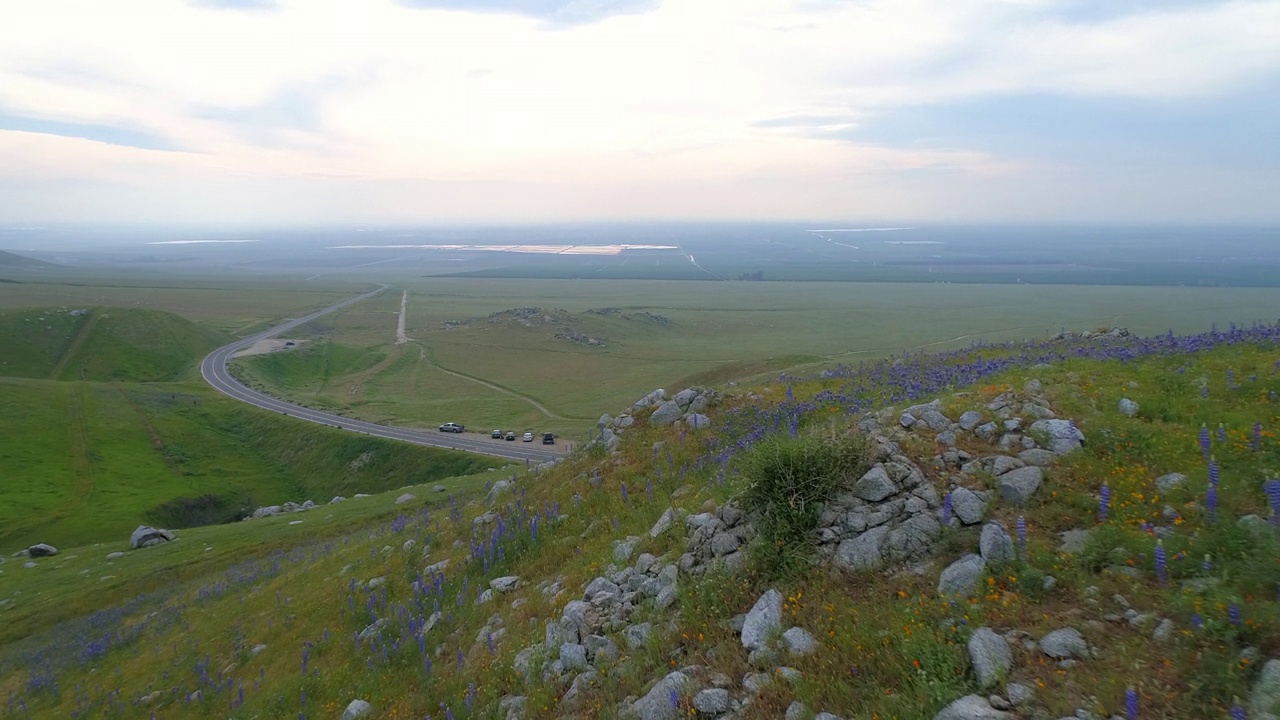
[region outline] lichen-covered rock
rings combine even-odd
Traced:
[[[938,594],[945,596],[966,595],[973,590],[985,569],[985,561],[979,555],[969,554],[956,561],[943,570],[940,576],[938,586]]]
[[[936,714],[933,720],[1007,720],[1013,718],[1011,714],[993,708],[985,697],[977,695],[968,695],[954,701]]]
[[[1039,488],[1043,480],[1043,470],[1036,466],[1028,466],[1009,471],[999,477],[999,488],[1002,498],[1006,501],[1016,505],[1024,505]]]
[[[1040,650],[1045,654],[1056,659],[1083,658],[1088,655],[1088,647],[1087,643],[1079,631],[1073,628],[1064,628],[1047,633],[1039,642]]]
[[[649,418],[649,423],[654,426],[660,427],[672,424],[683,416],[684,412],[679,405],[673,399],[665,402],[657,408]]]

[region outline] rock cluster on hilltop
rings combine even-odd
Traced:
[[[693,387],[684,389],[668,400],[665,389],[656,389],[637,400],[631,407],[612,417],[607,414],[601,416],[597,423],[600,434],[592,442],[602,444],[610,451],[617,450],[623,432],[632,426],[641,414],[652,409],[648,417],[649,424],[655,426],[676,426],[694,430],[709,427],[710,419],[705,413],[719,402],[721,397],[717,391],[703,387]]]

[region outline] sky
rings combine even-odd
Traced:
[[[639,220],[692,220],[1280,224],[1280,2],[1273,0],[250,0],[6,0],[0,31],[0,227],[178,225],[228,228]]]

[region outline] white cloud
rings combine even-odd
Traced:
[[[657,9],[564,28],[524,16],[415,9],[391,2],[284,0],[271,12],[245,12],[156,0],[9,0],[0,34],[0,115],[140,128],[169,139],[182,153],[125,149],[69,138],[0,131],[0,177],[76,180],[89,195],[125,177],[129,187],[173,200],[158,217],[186,212],[239,221],[374,220],[373,211],[405,220],[508,218],[802,216],[954,214],[959,184],[977,182],[993,189],[1036,170],[1023,161],[960,148],[933,150],[861,146],[760,123],[771,118],[818,116],[849,126],[888,110],[1004,94],[1045,93],[1186,100],[1207,97],[1264,80],[1280,69],[1280,3],[1234,2],[1075,21],[1062,0],[888,0],[852,3],[767,0],[667,0]],[[0,201],[0,214],[35,208]],[[276,212],[257,199],[238,211],[247,198],[275,197]],[[115,188],[112,202],[143,206]],[[180,191],[204,196],[200,202],[175,197]],[[926,182],[910,179],[925,169],[935,176]]]

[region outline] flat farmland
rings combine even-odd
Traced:
[[[245,372],[264,387],[304,402],[315,401],[362,418],[425,426],[453,420],[474,427],[530,427],[577,435],[585,432],[602,412],[615,412],[654,387],[678,388],[698,381],[721,382],[803,365],[850,363],[923,348],[940,349],[1050,335],[1059,331],[1124,326],[1137,333],[1183,332],[1277,317],[1280,312],[1280,290],[1264,288],[1200,288],[1120,286],[644,281],[565,281],[440,278],[398,279],[400,284],[373,301],[349,308],[314,330],[313,347],[240,361]],[[408,290],[407,345],[394,344],[401,291]],[[317,352],[356,358],[347,365],[317,362]],[[598,338],[604,346],[592,346],[561,337]],[[533,306],[542,312],[510,312]]]
[[[267,278],[165,278],[152,275],[135,277],[116,275],[88,276],[42,276],[22,282],[0,283],[0,308],[18,308],[73,309],[106,306],[125,308],[143,308],[170,312],[213,329],[235,335],[243,335],[262,328],[271,320],[295,316],[330,305],[368,288],[370,284],[330,279],[313,282]]]

